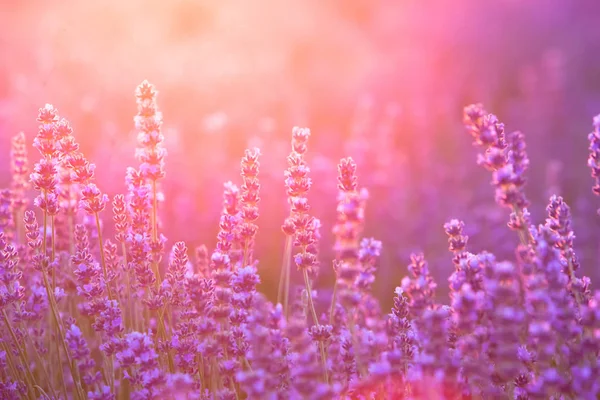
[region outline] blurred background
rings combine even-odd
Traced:
[[[410,251],[424,250],[437,281],[441,298],[447,294],[446,280],[453,269],[442,224],[453,217],[465,220],[471,251],[491,250],[501,258],[513,259],[517,237],[506,228],[507,212],[495,206],[490,174],[476,166],[472,143],[462,126],[462,107],[479,101],[506,123],[507,129],[524,131],[531,160],[527,190],[535,223],[544,223],[546,204],[551,193],[563,194],[575,215],[576,248],[587,275],[600,280],[600,219],[595,212],[600,200],[591,195],[592,178],[585,162],[592,117],[600,112],[600,24],[600,3],[594,0],[494,1],[324,0],[218,0],[105,0],[101,2],[0,0],[0,155],[0,188],[10,182],[8,153],[11,136],[23,130],[31,141],[35,134],[37,109],[50,102],[71,122],[85,155],[98,165],[97,176],[101,188],[111,195],[125,191],[124,174],[127,165],[135,165],[134,88],[145,78],[158,87],[168,154],[165,187],[167,200],[162,211],[168,240],[186,240],[191,247],[203,243],[214,246],[224,181],[239,182],[239,161],[246,146],[261,147],[262,212],[257,247],[264,290],[271,295],[276,289],[284,239],[279,228],[286,214],[283,178],[293,125],[308,126],[312,131],[309,160],[315,184],[310,196],[315,216],[323,222],[321,287],[331,287],[332,227],[335,220],[336,165],[340,157],[352,155],[359,165],[359,183],[370,191],[365,234],[383,241],[384,247],[376,289],[386,307],[406,270]]]

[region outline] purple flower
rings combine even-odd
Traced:
[[[593,191],[596,195],[600,196],[600,114],[593,118],[593,124],[594,130],[588,135],[589,145],[589,152],[588,165],[591,170],[591,174],[595,181],[595,186],[593,187]]]

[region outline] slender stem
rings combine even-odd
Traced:
[[[22,209],[18,208],[15,212],[14,215],[15,223],[16,239],[19,244],[24,244],[25,242],[25,233],[23,219],[23,214]]]
[[[43,239],[42,244],[43,252],[43,256],[46,257],[47,253],[47,221],[48,215],[46,210],[44,210],[43,213]],[[47,201],[47,192],[43,191],[44,201],[45,205]]]
[[[350,313],[351,310],[347,310],[347,314],[349,318],[348,321],[348,327],[351,339],[352,346],[355,350],[354,355],[355,353],[355,360],[358,374],[359,378],[363,376],[364,370],[360,360],[358,349],[356,344],[355,331],[355,323],[354,316]]]
[[[114,359],[114,355],[111,355],[108,361],[109,363],[109,368],[110,372],[109,379],[111,390],[112,393],[114,393],[115,385],[114,387],[115,380],[115,376]]]
[[[74,254],[75,252],[74,228],[74,216],[69,210],[68,217],[69,238],[69,246],[70,254]]]
[[[55,325],[60,338],[59,338],[65,352],[70,369],[71,373],[77,392],[77,398],[85,398],[81,393],[81,386],[78,380],[78,375],[75,370],[68,350],[64,334],[62,330],[58,308],[54,297],[54,293],[50,289],[50,284],[47,273],[44,269],[42,272],[44,284],[46,288],[47,294],[48,299],[50,304],[51,313],[54,318]]]
[[[284,248],[284,262],[282,263],[282,267],[280,273],[280,277],[279,281],[277,299],[277,303],[280,304],[282,303],[284,286],[286,271],[285,263],[285,259],[287,252],[287,238],[286,240],[286,244]]]
[[[204,362],[203,355],[201,354],[197,357],[199,357],[198,361],[199,367],[198,365],[198,370],[201,386],[202,392],[206,387],[204,376]]]
[[[309,305],[314,322],[315,326],[320,326],[314,305],[312,295],[312,291],[309,278],[308,273],[306,268],[303,269],[303,274],[307,292],[308,292],[308,299]],[[324,373],[324,378],[326,383],[329,383],[328,369],[327,364],[327,360],[325,351],[324,342],[319,340],[319,344]]]
[[[26,378],[25,380],[29,390],[31,396],[35,396],[35,392],[33,387],[37,384],[30,369],[28,360],[25,356],[10,322],[10,320],[5,309],[2,310],[2,315],[6,326],[9,331],[21,358],[21,361],[26,371]]]
[[[218,382],[217,367],[216,359],[213,357],[211,357],[210,362],[210,389],[213,396],[214,397],[218,388]]]
[[[13,378],[21,381],[26,380],[26,376],[25,378],[22,377],[21,372],[20,370],[16,368],[15,363],[15,361],[13,361],[13,353],[9,346],[7,342],[0,343],[0,344],[6,354],[6,359],[9,371]]]
[[[49,382],[48,383],[50,390],[52,393],[55,398],[56,396],[56,392],[54,388],[53,387],[52,382],[45,366],[44,362],[43,362],[39,353],[34,343],[32,342],[31,345],[33,349],[33,352],[36,358],[36,361],[40,366],[44,379]],[[30,336],[29,338],[31,342],[32,340]],[[66,391],[64,392],[65,396],[66,396]],[[26,349],[24,349],[24,350],[26,354]]]
[[[2,342],[1,341],[0,346],[2,348],[6,355],[6,359],[8,368],[8,376],[12,375],[13,378],[17,379],[22,380],[20,372],[16,368],[12,358],[13,358],[13,354],[7,342]],[[2,371],[3,376],[5,376],[6,372],[7,371]]]
[[[54,216],[50,216],[51,242],[52,249],[51,250],[51,258],[52,262],[54,262],[56,254],[55,237],[55,218]],[[54,290],[56,287],[56,269],[52,267],[52,289]]]
[[[312,297],[312,291],[309,278],[308,273],[306,268],[303,269],[303,274],[306,288],[308,296],[308,301],[310,310],[313,320],[314,324],[318,326],[320,325],[319,322],[314,305]]]
[[[284,251],[284,257],[282,271],[280,278],[280,282],[278,292],[278,303],[283,303],[284,316],[288,316],[289,291],[290,283],[291,255],[293,241],[293,237],[291,235],[287,236]]]
[[[121,243],[122,250],[122,254],[123,266],[125,270],[126,286],[126,296],[125,300],[127,305],[125,308],[126,316],[126,323],[128,326],[128,328],[135,328],[135,317],[132,306],[131,283],[131,279],[130,272],[128,266],[127,253],[125,243]]]
[[[236,400],[239,400],[240,398],[238,392],[238,391],[235,385],[235,381],[234,380],[230,380],[230,386],[232,391],[234,392]]]
[[[251,261],[249,258],[249,240],[247,239],[244,240],[243,258],[243,262],[242,267],[246,267]]]
[[[55,340],[54,342],[56,350],[58,365],[57,371],[58,375],[58,380],[60,381],[65,398],[69,398],[67,396],[67,392],[66,383],[64,377],[62,358],[60,352],[60,347],[57,341]]]
[[[158,233],[157,210],[157,195],[156,180],[152,180],[152,193],[153,197],[152,198],[153,202],[152,211],[152,235],[153,241],[157,241],[158,237]]]
[[[248,369],[249,371],[253,371],[253,370],[250,363],[249,362],[248,360],[244,355],[242,359],[244,364]]]
[[[150,311],[148,307],[143,307],[144,311],[144,315],[143,319],[140,324],[140,326],[138,330],[146,329],[146,326],[149,327],[151,318]],[[149,296],[148,293],[149,289],[147,288],[145,292],[145,296]]]
[[[96,228],[97,226],[99,244],[100,250],[99,248],[101,259],[101,263],[108,294],[109,300],[113,299],[111,288],[111,283],[109,282],[108,275],[105,258],[103,240],[101,227],[99,213],[96,212],[95,214]]]
[[[52,311],[56,328],[62,339],[62,333],[59,321],[57,308],[54,298],[54,283],[49,282],[47,272],[43,270],[44,283],[47,291],[47,295]],[[47,256],[47,242],[48,214],[45,209],[43,212],[43,242],[42,249],[44,258]],[[63,371],[60,367],[59,370],[60,380],[64,382],[62,375]],[[62,367],[62,363],[60,360],[60,350],[57,348],[59,363]],[[47,191],[43,191],[45,203],[47,202]],[[55,272],[53,267],[52,272],[52,280],[55,281]],[[76,378],[72,369],[71,372],[73,377],[73,381],[76,382]],[[66,345],[63,340],[63,345],[66,346]],[[69,357],[67,352],[67,357]]]
[[[156,180],[152,180],[152,192],[153,196],[152,217],[152,240],[155,244],[158,240],[158,226],[157,207],[158,209]],[[153,267],[156,277],[156,287],[159,288],[161,281],[160,271],[159,269],[158,262],[154,261],[152,263]]]
[[[159,335],[162,333],[163,340],[170,341],[170,336],[168,332],[164,323],[164,314],[167,309],[166,304],[161,309],[157,311],[158,320],[159,322],[158,331]],[[168,364],[170,373],[174,373],[175,369],[172,354],[170,350],[167,350],[167,356]]]
[[[337,299],[337,288],[338,290],[337,276],[336,279],[334,283],[334,286],[332,296],[330,312],[329,319],[329,324],[332,325],[335,312],[335,310]]]
[[[131,398],[130,397],[130,388],[129,381],[126,379],[122,379],[120,389],[122,394],[123,395],[118,398],[127,399]]]

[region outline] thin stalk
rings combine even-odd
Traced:
[[[248,360],[244,355],[242,359],[244,364],[248,369],[249,371],[253,371],[253,370],[250,363],[249,362]]]
[[[236,400],[238,400],[240,399],[237,388],[236,389],[235,382],[232,380],[230,380],[230,386],[232,391],[234,392]]]
[[[244,240],[243,258],[243,262],[242,267],[246,267],[251,261],[249,258],[249,240],[247,239]]]
[[[143,307],[144,311],[144,315],[143,322],[142,320],[138,330],[144,329],[145,331],[146,329],[146,324],[145,326],[146,323],[149,328],[150,324],[150,319],[151,321],[150,311],[148,307]],[[148,296],[148,291],[146,291],[145,295]]]
[[[131,279],[130,272],[128,266],[127,253],[125,243],[121,243],[123,264],[125,270],[126,286],[126,299],[127,307],[125,308],[126,316],[126,321],[127,327],[135,329],[135,315],[133,311],[131,289]]]
[[[67,396],[67,392],[66,383],[64,377],[62,358],[60,352],[60,347],[56,340],[54,342],[56,350],[58,365],[57,371],[58,375],[58,380],[60,381],[65,398],[69,398]]]
[[[38,390],[38,391],[42,396],[43,397],[47,399],[50,399],[50,397],[40,386],[36,385],[34,385],[34,388]]]
[[[73,364],[70,357],[66,342],[65,337],[60,324],[60,317],[58,312],[58,308],[54,297],[54,293],[50,289],[50,284],[47,272],[44,269],[42,272],[45,288],[46,286],[47,295],[50,305],[51,313],[54,318],[55,325],[60,337],[60,342],[61,342],[67,358],[71,373],[77,392],[78,398],[85,398],[81,393],[81,386],[77,379],[78,377]]]
[[[34,386],[38,385],[37,384],[30,369],[28,361],[24,354],[17,337],[13,329],[8,316],[6,310],[2,309],[2,314],[5,324],[14,342],[17,349],[23,365],[26,371],[26,377],[25,381],[31,396],[35,396]]]
[[[284,250],[284,257],[282,271],[280,277],[280,281],[278,291],[278,297],[277,302],[283,305],[284,317],[288,315],[289,290],[290,284],[291,254],[293,241],[293,237],[290,235],[287,236]]]
[[[308,300],[310,309],[315,325],[320,326],[314,305],[312,297],[312,292],[310,282],[308,275],[306,267],[303,272],[306,289],[308,293]],[[321,358],[324,370],[324,378],[326,383],[329,384],[329,380],[327,364],[327,360],[323,341],[319,341],[320,352],[321,354]]]
[[[77,383],[76,376],[71,364],[69,355],[64,336],[61,328],[57,305],[54,296],[54,286],[49,281],[47,271],[43,270],[42,272],[48,299],[54,320],[54,324],[62,342],[71,370],[73,380],[79,394],[79,388]],[[44,257],[47,257],[47,226],[48,214],[45,209],[43,212],[43,241],[42,248]],[[58,367],[60,378],[64,385],[64,379],[62,379],[62,369]],[[45,202],[47,201],[47,191],[43,191]],[[57,348],[57,353],[60,361],[60,349]]]
[[[206,388],[204,376],[204,362],[203,357],[200,353],[198,361],[199,367],[198,365],[198,370],[201,386],[202,391]]]
[[[337,288],[338,290],[337,276],[334,285],[332,297],[329,319],[329,324],[332,325],[333,323],[333,319],[335,311],[335,308],[337,300]]]
[[[162,332],[163,339],[167,341],[171,339],[169,334],[164,323],[164,314],[167,309],[165,304],[162,309],[158,310],[157,312],[159,323],[159,328],[158,330],[159,334]],[[168,364],[170,373],[174,373],[175,369],[174,365],[174,361],[170,350],[167,350],[167,356]]]
[[[115,392],[115,385],[114,387],[115,377],[114,359],[114,355],[111,355],[109,359],[108,360],[110,373],[109,380],[112,394],[113,393]]]
[[[32,342],[31,345],[33,349],[33,352],[36,358],[36,362],[40,365],[41,370],[43,374],[43,378],[47,381],[51,392],[52,392],[53,396],[56,397],[56,393],[54,389],[49,375],[38,351],[34,343]],[[32,340],[30,336],[29,338],[31,342]],[[25,352],[26,354],[26,350],[25,348]],[[65,395],[66,397],[66,392]]]
[[[43,256],[45,257],[47,254],[47,220],[48,216],[46,210],[44,210],[43,215],[43,242],[42,240]],[[47,203],[47,192],[43,190],[44,202],[46,205]]]
[[[53,263],[55,259],[56,248],[55,243],[55,217],[50,215],[51,242],[51,259]],[[56,269],[52,267],[52,286],[53,292],[56,287]]]
[[[17,209],[14,213],[15,226],[16,236],[17,241],[20,245],[25,243],[25,230],[23,220],[23,213],[21,209]]]
[[[354,349],[355,359],[358,375],[361,378],[364,373],[364,368],[361,364],[359,357],[358,350],[356,343],[355,332],[355,323],[353,315],[349,312],[346,313],[349,317],[348,324],[348,328],[350,333],[351,339],[352,344]]]
[[[314,305],[312,297],[312,292],[307,270],[303,268],[303,273],[306,289],[308,293],[308,301],[311,314],[314,324],[318,326],[320,325],[319,322]]]
[[[109,300],[113,300],[113,297],[111,289],[111,285],[108,279],[108,275],[105,258],[103,240],[100,222],[99,213],[95,213],[96,228],[97,226],[99,244],[100,250],[99,248],[101,259],[101,263],[108,294]]]
[[[523,226],[524,224],[524,220],[522,210],[515,206],[513,206],[513,212],[516,214],[518,219],[519,219],[521,228],[518,229],[518,233],[520,241],[523,246],[528,246],[531,240],[533,239],[530,234],[528,228]],[[526,289],[524,281],[526,280],[522,273],[519,273],[519,277],[518,281],[520,294],[520,300],[521,304],[525,304],[525,295]]]
[[[121,382],[122,382],[120,387],[121,393],[122,395],[118,397],[124,399],[129,399],[130,397],[130,388],[129,381],[126,379],[122,379]]]
[[[16,368],[15,363],[13,360],[13,355],[12,350],[11,350],[6,342],[2,342],[0,345],[6,354],[6,358],[9,372],[9,377],[11,374],[13,378],[19,380],[24,380],[24,379],[21,375],[20,371]],[[3,375],[5,375],[4,371],[3,370]]]
[[[152,192],[153,196],[152,217],[152,237],[153,243],[158,242],[158,219],[157,212],[158,208],[157,193],[157,189],[156,180],[152,180]],[[162,280],[158,263],[155,259],[152,262],[153,269],[156,277],[156,288],[159,289],[161,284]],[[163,319],[163,317],[159,312],[158,316],[159,321],[159,325],[162,329],[164,333],[164,337],[166,340],[166,330]],[[171,355],[169,353],[169,357],[170,365],[172,362]]]
[[[152,192],[153,196],[152,217],[152,238],[154,244],[158,241],[158,226],[157,207],[158,209],[157,195],[156,180],[152,180]],[[156,287],[158,288],[160,287],[161,279],[159,267],[157,262],[153,261],[152,265],[156,276]]]
[[[216,360],[214,357],[210,359],[210,389],[213,396],[213,398],[216,394],[217,388],[218,390],[219,381],[217,373],[217,365]]]
[[[67,210],[69,235],[69,246],[70,254],[74,254],[75,252],[74,226],[74,222],[75,216],[71,208],[71,200],[73,196],[72,193],[72,185],[69,185],[68,192],[68,206]]]

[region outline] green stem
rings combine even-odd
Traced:
[[[20,371],[15,367],[15,363],[13,360],[13,354],[7,342],[2,342],[4,343],[0,343],[0,346],[6,354],[7,368],[8,366],[9,375],[12,374],[13,379],[19,380],[23,381],[24,379],[21,375]],[[3,374],[4,376],[4,371]]]
[[[67,215],[68,219],[69,239],[69,246],[70,254],[75,254],[75,241],[74,236],[75,238],[74,227],[75,213],[72,212],[71,205],[71,200],[73,196],[72,191],[72,185],[69,185],[68,192],[68,200]]]
[[[335,279],[332,297],[330,312],[329,319],[329,324],[332,325],[335,311],[335,308],[337,300],[337,291],[338,287],[337,278]]]
[[[307,270],[305,267],[303,270],[303,274],[307,292],[308,292],[308,298],[309,306],[313,319],[315,325],[320,326],[314,305],[312,297],[312,292]],[[324,378],[326,383],[329,384],[329,380],[327,364],[327,360],[323,341],[319,341],[319,345],[324,372]]]
[[[127,328],[131,329],[135,329],[135,315],[133,311],[132,297],[131,292],[131,275],[128,266],[127,253],[125,243],[121,243],[123,264],[125,270],[126,286],[126,296],[125,300],[127,305],[125,308],[126,317],[125,319]]]
[[[52,245],[51,254],[51,261],[54,262],[56,254],[55,237],[55,220],[54,216],[50,216],[51,242],[51,247]],[[56,269],[52,267],[52,289],[54,290],[56,287]]]
[[[105,258],[103,240],[99,214],[97,211],[95,214],[95,218],[98,235],[99,244],[100,250],[99,248],[101,259],[101,263],[103,271],[105,281],[108,294],[109,300],[113,299],[111,288],[111,283],[109,282],[108,275]]]
[[[16,235],[16,239],[19,244],[25,244],[25,232],[23,220],[23,214],[22,209],[18,208],[20,209],[15,210],[14,214],[15,226]]]
[[[66,399],[67,398],[67,392],[66,383],[64,377],[62,358],[60,352],[60,347],[56,340],[54,342],[57,356],[58,366],[57,370],[58,374],[58,378],[62,386],[63,393]]]
[[[45,380],[48,381],[48,385],[50,390],[54,397],[56,397],[56,392],[54,388],[53,387],[52,382],[44,364],[38,351],[34,343],[32,342],[31,345],[33,349],[33,352],[36,358],[36,362],[39,364]],[[66,399],[66,390],[64,394],[65,396]],[[26,348],[25,350],[25,355],[26,353]],[[32,341],[30,337],[29,339]]]
[[[278,291],[278,297],[277,302],[283,305],[283,309],[284,315],[287,319],[288,313],[289,294],[290,280],[291,258],[291,254],[293,241],[293,237],[291,235],[287,236],[284,251],[284,257],[282,271],[280,277],[280,281]]]
[[[244,242],[243,257],[243,262],[242,267],[246,267],[251,260],[249,260],[249,240],[247,239],[246,238]]]
[[[167,331],[166,326],[164,323],[164,314],[167,309],[166,304],[163,308],[157,311],[158,318],[159,324],[158,328],[159,335],[162,333],[163,340],[170,341],[170,335]],[[167,350],[167,356],[168,364],[170,373],[174,373],[175,371],[174,361],[170,350]]]
[[[46,288],[48,300],[50,304],[51,313],[54,318],[54,320],[59,337],[61,343],[65,352],[71,373],[77,392],[77,398],[86,398],[81,392],[81,385],[77,378],[79,378],[74,368],[69,352],[66,342],[64,334],[62,330],[58,308],[54,297],[54,293],[50,289],[50,284],[47,273],[44,269],[42,272],[44,284]]]
[[[5,310],[3,308],[2,314],[5,324],[14,342],[17,349],[23,365],[26,371],[26,378],[25,380],[29,390],[28,392],[30,396],[34,396],[35,399],[35,392],[33,387],[37,385],[29,366],[29,363],[23,352],[23,350],[13,329],[8,316]]]
[[[158,209],[157,195],[156,180],[152,180],[152,185],[153,203],[152,210],[152,238],[154,244],[158,241],[158,226],[157,207]],[[156,278],[156,285],[157,289],[160,287],[161,279],[159,267],[158,262],[154,261],[152,263]]]
[[[48,215],[46,210],[44,210],[43,213],[43,236],[42,247],[44,259],[47,255],[47,221]],[[47,203],[47,192],[43,190],[44,202],[46,205]]]

